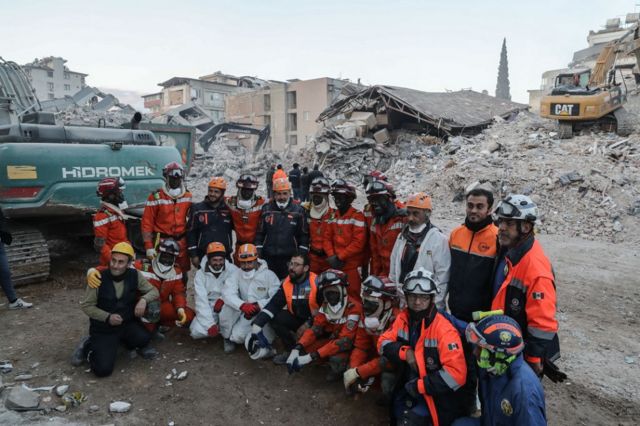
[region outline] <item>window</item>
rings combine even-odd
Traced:
[[[70,78],[70,74],[68,72],[64,72],[64,78],[65,80],[69,80]]]
[[[297,139],[297,135],[289,135],[289,145],[297,145],[298,143]]]
[[[287,92],[287,100],[288,108],[291,109],[296,109],[297,107],[297,101],[296,92],[294,91],[289,91],[291,92]]]
[[[304,111],[303,113],[303,117],[304,121],[310,121],[310,112],[308,111]]]
[[[288,130],[291,131],[296,131],[297,129],[297,114],[295,113],[289,113],[287,119],[288,117]]]
[[[173,91],[169,91],[169,104],[172,105],[181,105],[183,102],[183,90],[177,90]]]
[[[55,99],[55,97],[53,93],[48,93],[48,99]]]
[[[52,91],[54,90],[54,83],[50,82],[48,82],[47,85],[49,90]]]
[[[265,112],[269,112],[271,109],[271,99],[270,94],[265,94],[264,97],[264,110]]]
[[[222,108],[224,107],[224,94],[222,93],[212,92],[210,95],[211,104],[215,107]]]
[[[69,84],[65,84],[64,86],[64,90],[66,91],[70,91],[71,88]]]
[[[53,71],[48,71],[47,74],[48,77],[53,78]]]

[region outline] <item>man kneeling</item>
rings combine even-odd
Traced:
[[[81,308],[90,318],[90,336],[88,344],[88,358],[91,369],[97,377],[109,376],[113,371],[119,343],[123,344],[130,349],[136,349],[145,358],[153,358],[156,353],[154,349],[148,346],[151,336],[138,319],[144,316],[148,303],[152,302],[156,304],[159,296],[158,290],[145,279],[140,272],[133,268],[134,251],[129,243],[122,242],[115,245],[111,251],[111,258],[108,268],[100,268],[102,285],[96,289],[87,286],[85,298],[81,303]]]

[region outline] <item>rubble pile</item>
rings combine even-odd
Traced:
[[[415,191],[425,191],[434,197],[434,216],[463,221],[464,213],[463,201],[465,188],[473,182],[490,182],[500,195],[517,192],[530,195],[540,206],[542,215],[539,227],[539,232],[610,241],[640,241],[640,140],[638,133],[624,138],[597,130],[584,131],[572,139],[559,139],[554,122],[523,111],[508,121],[495,116],[495,124],[475,135],[450,137],[446,140],[412,131],[400,130],[389,132],[388,141],[377,141],[366,134],[348,138],[335,127],[324,128],[316,137],[314,144],[303,155],[303,163],[318,162],[326,175],[332,178],[343,177],[355,183],[360,182],[362,175],[374,169],[382,170],[389,176],[401,199]]]
[[[134,112],[127,110],[117,110],[107,111],[94,110],[88,106],[72,106],[64,110],[56,113],[56,124],[60,125],[102,127],[112,127],[119,128],[124,124],[130,123]]]

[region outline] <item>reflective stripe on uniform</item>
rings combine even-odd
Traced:
[[[110,216],[106,218],[98,221],[94,221],[93,224],[94,227],[97,227],[102,226],[110,222],[116,221],[119,220],[119,216]]]
[[[556,333],[543,330],[540,329],[535,327],[529,326],[527,328],[527,332],[533,337],[545,340],[552,340],[554,337]]]
[[[349,218],[351,219],[337,219],[332,222],[332,223],[336,223],[338,225],[352,225],[360,227],[365,227],[365,223],[354,218]]]
[[[191,203],[192,199],[189,197],[183,197],[175,200],[171,199],[158,199],[150,201],[147,201],[146,204],[148,206],[167,205],[185,203]]]
[[[424,347],[431,347],[429,348],[437,347],[438,343],[437,339],[425,339],[424,342]]]
[[[454,391],[461,387],[461,384],[460,384],[448,373],[444,367],[438,371],[439,374],[445,383]]]

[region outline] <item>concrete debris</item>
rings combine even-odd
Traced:
[[[31,391],[20,386],[17,386],[12,388],[5,402],[6,409],[17,411],[37,410],[40,402],[40,397],[38,393]]]
[[[178,380],[183,380],[187,378],[188,372],[186,371],[182,371],[181,374],[180,372],[176,378]]]
[[[22,384],[23,387],[28,390],[32,391],[51,392],[55,387],[55,385],[47,386],[36,387],[34,388],[30,387],[25,384]]]
[[[635,362],[635,358],[631,356],[625,356],[624,360],[626,364],[634,364]]]
[[[574,171],[560,176],[559,179],[560,184],[564,186],[571,184],[571,183],[580,182],[584,181],[584,178],[578,173]]]
[[[116,401],[111,403],[109,407],[109,411],[115,413],[124,413],[128,412],[131,408],[132,404],[128,402],[120,401]]]
[[[0,378],[0,394],[3,391],[5,386],[4,385],[3,380],[1,375]]]
[[[99,406],[97,405],[91,405],[88,410],[91,414],[92,413],[99,411]]]
[[[12,363],[9,361],[0,361],[0,372],[4,374],[8,373],[12,371],[13,367]]]
[[[62,396],[68,391],[69,387],[69,385],[61,385],[57,387],[55,391],[58,396]]]
[[[33,376],[32,374],[20,374],[13,379],[16,381],[25,381],[30,380],[34,377]]]
[[[55,410],[59,412],[66,412],[68,407],[65,405],[60,405],[55,407]]]

